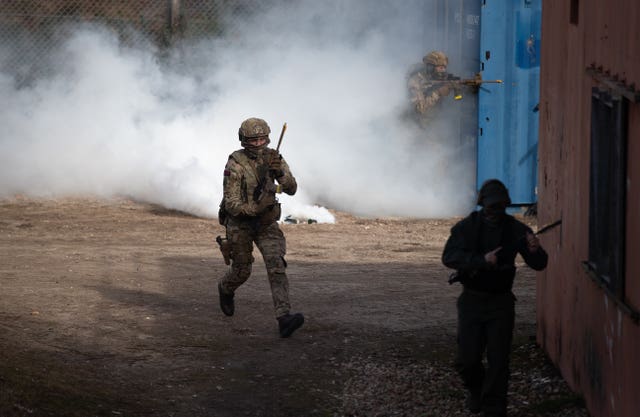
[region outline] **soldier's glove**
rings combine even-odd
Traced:
[[[421,101],[416,102],[415,107],[417,112],[422,114],[425,113],[426,109],[426,104],[424,101],[420,100]]]
[[[448,82],[437,89],[436,91],[440,97],[444,97],[449,95],[451,91],[451,86]]]
[[[269,167],[269,171],[273,178],[278,178],[283,176],[284,172],[282,168],[282,156],[277,150],[273,150],[270,155]]]
[[[526,237],[528,250],[530,253],[534,253],[538,251],[540,247],[540,243],[538,238],[535,235],[531,233],[527,233]]]

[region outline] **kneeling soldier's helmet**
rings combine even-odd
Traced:
[[[257,137],[268,136],[270,132],[270,129],[267,123],[263,119],[257,118],[250,118],[243,121],[239,129],[239,138],[242,142],[243,137],[246,138],[253,138]]]
[[[423,57],[423,62],[425,65],[442,66],[448,66],[448,58],[444,52],[438,51],[432,51]]]

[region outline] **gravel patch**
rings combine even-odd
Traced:
[[[413,357],[397,352],[383,357],[355,357],[343,367],[352,375],[347,382],[341,400],[343,410],[335,416],[364,416],[371,417],[416,416],[420,417],[451,416],[474,416],[464,408],[465,390],[451,365],[453,357],[451,352],[446,353],[449,357],[443,360]],[[582,399],[572,392],[555,367],[547,358],[542,350],[533,341],[513,347],[508,413],[513,417],[539,416],[558,417],[589,417]]]

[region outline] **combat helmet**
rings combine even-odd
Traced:
[[[245,138],[253,138],[257,137],[268,136],[270,132],[270,128],[266,121],[262,119],[258,118],[250,118],[243,121],[239,129],[239,138],[241,141]]]
[[[477,205],[485,207],[498,203],[503,202],[507,205],[511,204],[511,200],[506,186],[498,179],[489,179],[483,183],[478,193]]]
[[[444,52],[440,51],[432,51],[423,57],[423,62],[425,65],[442,66],[448,66],[448,58]]]

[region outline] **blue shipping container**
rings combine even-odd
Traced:
[[[509,188],[513,204],[526,205],[536,203],[537,169],[539,78],[541,15],[541,0],[522,0],[514,1],[483,0],[481,11],[480,60],[483,79],[503,79],[503,84],[484,84],[479,92],[478,113],[478,135],[477,180],[478,188],[487,178],[497,178],[503,181]]]

